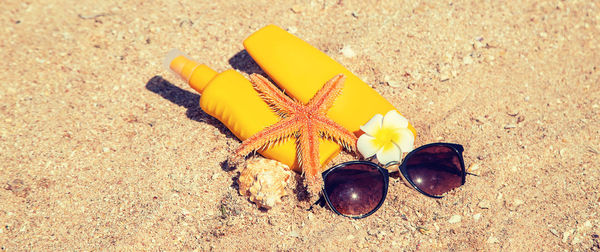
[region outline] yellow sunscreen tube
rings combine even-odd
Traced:
[[[340,64],[319,50],[297,37],[274,25],[268,25],[248,37],[244,42],[244,47],[250,55],[267,74],[289,95],[306,104],[326,82],[336,75],[342,73],[347,77],[341,94],[335,101],[333,105],[328,111],[327,116],[331,119],[358,135],[360,131],[359,127],[365,124],[376,114],[384,114],[396,108],[377,92]],[[409,124],[409,128],[416,138],[416,132],[413,126]]]
[[[219,74],[207,66],[194,61],[177,50],[172,50],[165,59],[164,65],[184,79],[195,90],[201,94],[199,105],[203,111],[219,120],[240,140],[244,140],[267,127],[278,122],[280,118],[260,96],[249,81],[242,75],[234,70],[227,70]],[[258,151],[265,157],[279,161],[298,171],[296,144],[294,138],[287,138],[265,150]],[[334,142],[322,139],[319,147],[320,153],[321,166],[339,153],[340,147]]]

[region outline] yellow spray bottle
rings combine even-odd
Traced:
[[[241,140],[245,140],[266,127],[278,122],[280,118],[260,96],[249,81],[242,75],[234,70],[229,70],[219,73],[205,65],[194,61],[177,50],[172,50],[165,58],[164,63],[165,67],[170,69],[187,81],[192,88],[201,94],[199,105],[203,111],[219,120],[237,137]],[[296,148],[295,139],[286,139],[268,149],[259,151],[265,157],[277,160],[289,166],[293,169],[299,170],[296,158]],[[340,151],[340,147],[335,143],[328,140],[322,140],[320,147],[320,159],[322,165],[332,158]]]
[[[258,64],[276,83],[280,88],[284,89],[287,94],[306,104],[326,82],[334,76],[341,73],[347,77],[343,90],[327,113],[328,117],[356,134],[360,132],[359,127],[367,122],[376,114],[384,114],[396,108],[373,89],[344,67],[319,50],[275,25],[268,25],[248,37],[244,42],[244,47],[250,55]],[[416,138],[416,130],[409,124],[409,128]]]

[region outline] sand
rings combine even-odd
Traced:
[[[360,251],[367,250],[538,251],[573,251],[600,250],[600,170],[600,7],[596,1],[423,1],[290,1],[286,2],[258,1],[37,1],[25,2],[8,0],[0,10],[0,70],[0,251],[118,250],[289,250]],[[404,185],[399,178],[391,178],[388,198],[379,211],[366,219],[354,220],[335,215],[327,207],[315,206],[291,194],[270,211],[259,209],[236,191],[237,171],[224,169],[223,163],[240,142],[221,123],[198,108],[199,95],[161,65],[162,56],[174,47],[219,71],[233,68],[245,75],[261,71],[243,50],[242,40],[266,24],[276,24],[318,47],[364,80],[397,107],[420,132],[415,145],[444,141],[465,145],[465,163],[480,175],[468,177],[465,185],[440,200],[431,199]]]

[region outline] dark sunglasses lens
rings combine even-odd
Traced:
[[[384,198],[387,191],[387,186],[385,176],[376,166],[363,163],[350,164],[343,167],[339,167],[327,174],[324,180],[325,193],[332,207],[340,213],[349,216],[359,216],[364,215],[376,209]]]
[[[428,194],[435,196],[441,196],[445,193],[457,188],[463,184],[463,178],[464,168],[461,162],[460,154],[453,149],[447,146],[430,146],[417,151],[405,160],[407,176],[419,189]]]

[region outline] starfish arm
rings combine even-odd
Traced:
[[[343,127],[326,117],[326,112],[333,104],[336,98],[341,94],[344,84],[345,77],[341,74],[334,77],[325,84],[306,105],[291,98],[286,95],[263,76],[252,74],[250,78],[255,89],[259,92],[261,96],[283,119],[277,123],[264,129],[245,140],[235,152],[237,158],[245,156],[253,151],[269,147],[273,144],[287,137],[296,137],[297,145],[297,163],[301,167],[305,180],[305,185],[311,194],[318,194],[323,185],[321,169],[319,146],[321,137],[326,137],[335,141],[351,152],[356,151],[356,136]]]
[[[310,193],[317,193],[321,190],[322,184],[321,168],[319,152],[319,137],[318,130],[313,123],[309,121],[300,129],[297,141],[298,141],[298,160],[305,178],[305,183]]]
[[[306,106],[312,111],[316,111],[324,113],[332,106],[335,100],[341,93],[346,77],[342,74],[338,74],[325,83],[323,87],[317,92],[309,102]]]
[[[238,156],[247,156],[250,152],[258,150],[262,148],[269,148],[270,145],[294,134],[299,130],[300,126],[301,125],[297,123],[297,119],[294,117],[289,117],[283,119],[277,123],[270,126],[253,135],[249,138],[242,142],[242,143],[235,152]]]
[[[299,104],[286,95],[276,87],[266,78],[258,74],[252,74],[250,78],[255,88],[260,94],[263,99],[271,106],[275,109],[278,114],[283,115],[287,115],[295,111],[298,111],[300,107]]]
[[[325,137],[333,140],[342,146],[342,147],[350,152],[355,152],[356,148],[357,137],[347,129],[328,118],[323,116],[319,116],[314,118],[315,123],[319,132]]]

